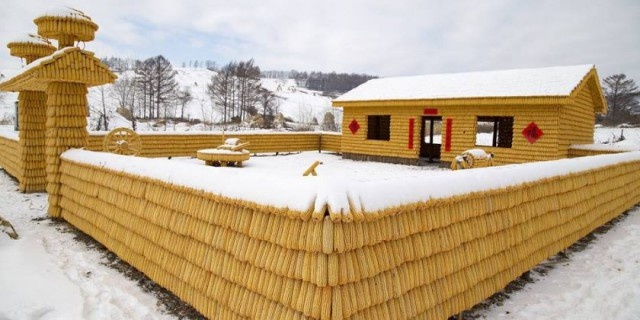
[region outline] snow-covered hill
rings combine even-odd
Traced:
[[[261,79],[261,85],[268,90],[272,91],[277,97],[279,110],[285,117],[301,123],[311,123],[313,118],[321,123],[325,112],[333,112],[338,124],[341,120],[341,111],[331,107],[331,98],[324,96],[319,92],[298,87],[293,79]],[[205,68],[175,68],[177,73],[176,80],[181,91],[190,90],[193,99],[185,105],[183,118],[190,120],[198,120],[215,123],[220,121],[221,116],[212,103],[207,91],[207,86],[216,73]],[[106,85],[89,89],[89,103],[93,110],[102,108],[103,93],[105,97],[105,103],[109,110],[116,110],[118,102],[111,95],[113,85]],[[166,130],[190,131],[207,130],[207,126],[199,125],[190,126],[178,125]],[[114,112],[110,112],[111,122],[120,126],[131,126]],[[117,74],[121,79],[134,77],[132,70]],[[154,129],[143,123],[137,128],[142,131]],[[180,117],[181,111],[178,107],[173,116]],[[110,124],[109,129],[115,128]]]

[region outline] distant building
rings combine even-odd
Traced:
[[[567,158],[571,144],[593,144],[595,113],[606,113],[606,104],[595,67],[591,65],[432,75],[408,77],[372,79],[332,101],[334,106],[344,108],[342,146],[343,158],[410,164],[418,164],[423,161],[450,163],[456,155],[473,148],[481,148],[494,154],[494,164],[518,163]]]

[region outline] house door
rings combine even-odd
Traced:
[[[426,116],[422,118],[420,157],[421,158],[428,159],[429,162],[438,162],[440,159],[440,152],[442,141],[442,117]]]

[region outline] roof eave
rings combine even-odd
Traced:
[[[559,105],[568,103],[570,96],[528,96],[526,97],[481,97],[459,98],[423,99],[399,99],[377,100],[362,100],[346,101],[336,100],[332,101],[332,107],[370,107],[393,106],[456,106],[479,105],[512,105],[516,104],[521,105]]]

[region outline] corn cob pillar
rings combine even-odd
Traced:
[[[88,137],[86,116],[88,116],[87,105],[87,84],[64,82],[52,82],[47,86],[46,137],[46,153],[47,191],[49,195],[49,216],[60,217],[59,197],[60,187],[60,155],[65,151],[71,148],[80,148],[86,146]]]
[[[49,205],[48,214],[53,217],[60,217],[61,209],[59,205],[60,195],[60,155],[65,151],[71,148],[80,148],[86,146],[88,137],[86,116],[88,116],[87,85],[92,79],[77,79],[81,82],[55,81],[48,83],[46,90],[47,97],[46,122],[46,170],[47,190],[49,197]],[[76,40],[81,41],[89,41],[94,39],[94,34],[98,27],[90,18],[80,11],[74,9],[67,8],[53,14],[49,13],[35,19],[34,23],[38,26],[39,35],[58,40],[59,49],[73,46]],[[80,69],[82,63],[76,60],[75,70]],[[63,79],[62,74],[58,78]],[[76,73],[82,77],[80,72]]]
[[[24,192],[44,191],[46,186],[45,157],[45,129],[46,107],[46,96],[44,92],[38,91],[24,90],[19,92],[18,99],[19,127],[20,163],[21,179],[19,179],[19,191]],[[47,56],[53,53],[55,49],[47,39],[30,34],[25,38],[10,42],[7,46],[10,50],[11,55],[25,59],[28,65],[39,58]]]

